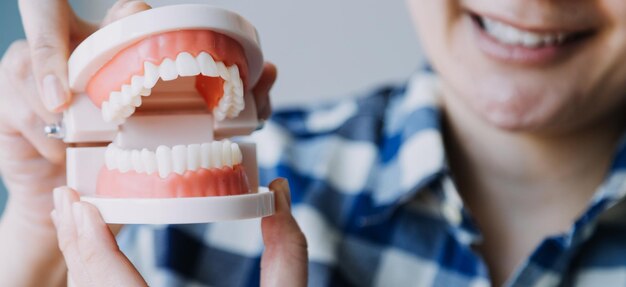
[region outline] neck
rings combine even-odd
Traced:
[[[524,200],[518,203],[539,198],[545,199],[547,195],[560,196],[582,196],[586,202],[603,180],[612,159],[617,143],[624,129],[624,121],[609,117],[586,128],[582,128],[559,134],[512,132],[495,127],[480,118],[446,93],[444,99],[446,133],[452,171],[460,182],[467,185],[467,190],[461,186],[460,190],[469,193],[485,193],[498,197],[504,196]],[[546,204],[552,203],[541,200]]]
[[[495,282],[502,282],[530,253],[543,238],[567,231],[586,208],[590,199],[602,181],[610,165],[617,142],[624,128],[626,121],[609,118],[594,124],[592,128],[583,128],[557,135],[505,131],[491,125],[466,108],[451,92],[444,91],[443,99],[446,140],[450,166],[461,196],[483,233],[484,254],[487,264],[493,263],[492,278]],[[500,262],[501,257],[507,257],[509,262]]]

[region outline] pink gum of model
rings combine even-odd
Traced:
[[[144,74],[144,62],[150,62],[158,66],[165,58],[175,59],[180,52],[188,52],[194,57],[203,52],[207,52],[217,61],[221,61],[229,66],[234,64],[238,66],[245,89],[248,68],[243,49],[237,42],[226,36],[209,30],[187,30],[170,32],[150,36],[120,51],[92,77],[87,86],[87,93],[97,107],[101,107],[102,102],[108,100],[110,92],[118,90],[125,84],[130,84],[132,76]],[[214,107],[221,97],[221,89],[205,89],[200,91],[210,110]],[[198,85],[208,81],[212,87],[222,87],[222,81],[219,77],[215,78],[201,76],[197,76]]]
[[[150,175],[142,174],[132,171],[122,173],[116,170],[109,171],[105,166],[100,171],[97,189],[97,195],[105,197],[126,198],[165,198],[188,197],[223,196],[245,194],[250,192],[248,181],[244,169],[241,165],[236,165],[232,167],[228,167],[207,169],[202,169],[195,171],[187,171],[182,175],[171,173],[166,179],[161,179],[157,173]]]

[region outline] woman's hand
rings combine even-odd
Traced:
[[[28,41],[18,41],[12,44],[0,62],[0,152],[0,170],[10,194],[7,210],[9,215],[16,213],[28,220],[29,224],[43,224],[53,228],[48,216],[52,208],[52,197],[51,190],[65,182],[65,146],[63,141],[47,138],[44,132],[44,125],[60,121],[61,116],[56,113],[64,109],[70,101],[70,95],[67,83],[67,61],[69,53],[83,39],[98,27],[85,22],[74,15],[67,1],[22,0],[20,6]],[[149,8],[143,1],[121,1],[110,10],[108,17],[109,21]]]
[[[47,138],[44,132],[45,125],[58,122],[62,118],[56,112],[63,110],[71,100],[67,82],[67,60],[71,50],[98,27],[85,22],[75,16],[67,1],[24,0],[19,2],[28,41],[18,41],[12,44],[0,61],[0,173],[9,193],[9,199],[0,222],[0,254],[8,258],[19,258],[19,260],[0,260],[0,286],[35,286],[63,284],[66,274],[62,256],[57,247],[55,230],[49,215],[52,210],[52,188],[65,184],[65,146],[63,141]],[[111,10],[109,18],[121,17],[150,7],[140,1],[124,1]]]
[[[19,0],[19,6],[25,33],[28,40],[28,45],[32,58],[34,79],[43,103],[49,111],[58,112],[62,111],[70,104],[72,95],[69,88],[67,61],[72,50],[83,40],[97,29],[99,25],[86,22],[81,19],[75,14],[67,0]],[[105,25],[110,22],[128,15],[151,8],[142,1],[120,0],[112,7],[101,25]]]
[[[143,278],[119,249],[113,236],[97,210],[92,204],[80,202],[77,192],[67,188],[57,188],[54,193],[55,210],[51,214],[57,230],[58,241],[68,267],[71,279],[78,286],[147,286]],[[273,216],[262,219],[262,228],[265,251],[263,255],[261,267],[261,286],[306,286],[307,278],[307,244],[304,236],[291,213],[289,185],[285,179],[278,179],[270,184],[270,189],[275,193],[276,212]]]

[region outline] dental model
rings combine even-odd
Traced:
[[[263,59],[255,28],[238,14],[206,5],[174,5],[148,10],[117,21],[96,32],[77,47],[69,61],[70,86],[75,94],[74,101],[63,117],[64,139],[70,146],[67,151],[67,184],[81,193],[82,199],[96,205],[107,223],[138,223],[151,224],[196,223],[261,217],[273,214],[273,195],[264,188],[259,188],[255,144],[230,141],[230,137],[248,135],[258,126],[258,122],[253,97],[249,90],[261,75]]]

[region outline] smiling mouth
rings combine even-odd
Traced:
[[[553,31],[541,32],[524,29],[513,26],[502,21],[475,13],[469,12],[470,17],[478,28],[487,36],[491,39],[503,45],[528,49],[537,49],[555,47],[561,47],[581,42],[589,38],[595,34],[594,29],[586,29],[578,31]]]

